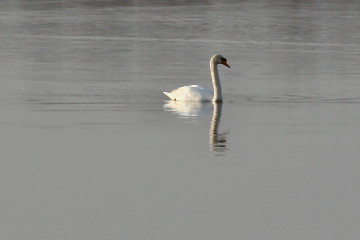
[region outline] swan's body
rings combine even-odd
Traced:
[[[177,89],[174,89],[171,93],[165,92],[163,93],[166,95],[171,99],[175,101],[212,101],[214,95],[213,91],[210,90],[204,87],[197,85],[192,85],[188,86],[184,86]]]
[[[231,67],[227,64],[227,60],[222,55],[216,54],[210,60],[210,70],[213,84],[214,92],[204,87],[197,85],[184,86],[173,90],[169,93],[168,91],[163,93],[168,96],[171,100],[178,101],[205,101],[222,102],[222,94],[220,81],[218,72],[217,67],[218,64],[222,64],[230,68]]]

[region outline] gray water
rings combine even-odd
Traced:
[[[0,239],[180,239],[264,239],[354,240],[360,237],[359,179],[360,139],[360,67],[360,5],[353,1],[191,1],[102,1],[0,1],[0,214]],[[210,88],[209,59],[216,52],[226,57],[231,68],[219,67],[224,99],[223,104],[170,102],[162,92],[186,85],[197,84]]]

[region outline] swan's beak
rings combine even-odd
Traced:
[[[229,69],[230,67],[227,63],[227,61],[226,63],[224,60],[222,64],[228,67]]]
[[[229,68],[231,67],[227,64],[227,62],[226,58],[221,58],[221,63]]]

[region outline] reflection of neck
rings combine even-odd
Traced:
[[[212,59],[210,62],[210,68],[212,79],[214,91],[214,95],[212,101],[215,102],[221,102],[222,100],[222,94],[220,81],[218,72],[217,68],[217,64],[214,63]]]
[[[221,136],[219,136],[218,130],[221,117],[222,105],[222,103],[214,102],[213,103],[213,107],[214,107],[212,120],[211,123],[209,135],[210,145],[210,149],[213,150],[218,151],[222,151],[226,149],[226,144],[225,146],[226,139]]]

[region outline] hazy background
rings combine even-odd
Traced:
[[[0,239],[180,239],[263,239],[356,240],[360,238],[359,178],[360,140],[360,67],[360,4],[356,1],[82,1],[49,1],[1,0],[0,8]],[[224,101],[221,105],[170,103],[162,92],[190,84],[198,84],[212,89],[208,60],[215,53],[223,54],[228,60],[231,70],[219,65]]]

